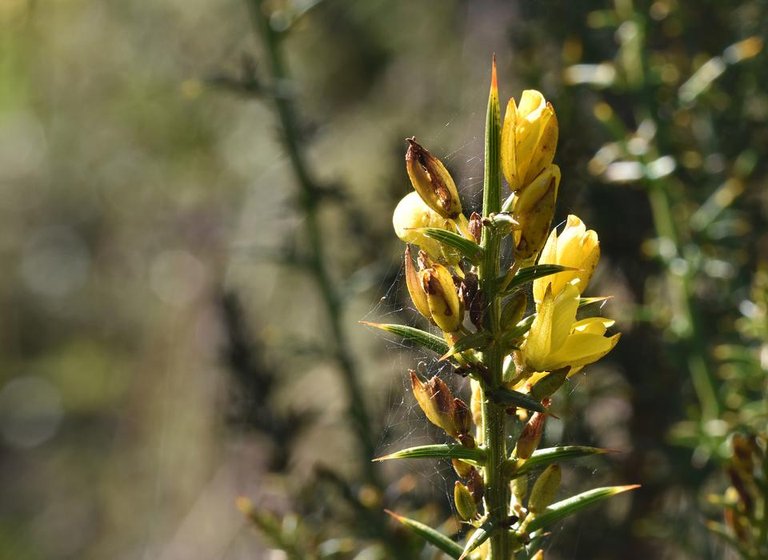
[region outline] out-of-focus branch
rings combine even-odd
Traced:
[[[375,453],[370,420],[354,359],[349,350],[348,337],[342,321],[343,307],[340,295],[332,282],[318,214],[322,191],[307,165],[304,147],[301,141],[301,129],[292,97],[285,89],[290,79],[280,46],[280,38],[271,26],[262,0],[247,0],[252,23],[266,55],[274,93],[271,97],[281,126],[282,138],[299,190],[299,207],[304,217],[303,223],[305,240],[309,248],[307,259],[308,269],[319,291],[326,312],[332,347],[331,351],[336,362],[347,394],[348,413],[358,441],[361,460],[367,481],[379,487],[375,466],[371,461]]]

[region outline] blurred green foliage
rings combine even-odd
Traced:
[[[6,272],[0,284],[4,315],[0,343],[0,550],[11,558],[267,558],[264,540],[247,528],[233,501],[240,494],[279,517],[292,510],[344,558],[362,546],[344,530],[360,515],[349,504],[366,503],[366,487],[349,485],[359,470],[341,386],[327,353],[322,302],[296,258],[306,252],[295,185],[270,106],[266,61],[243,2],[115,2],[0,0],[0,243]],[[566,526],[547,552],[547,558],[722,558],[725,544],[705,531],[705,520],[722,516],[706,495],[725,492],[730,433],[766,430],[766,320],[768,89],[768,6],[760,0],[611,2],[525,1],[286,1],[268,3],[294,81],[277,85],[294,97],[301,121],[300,139],[318,183],[331,194],[318,211],[334,282],[345,295],[343,319],[368,401],[374,440],[386,452],[393,440],[418,437],[409,422],[403,363],[391,344],[353,326],[356,320],[403,311],[397,281],[398,246],[390,232],[391,210],[407,189],[402,138],[415,134],[450,165],[468,204],[477,204],[487,60],[496,51],[507,92],[536,87],[554,102],[561,125],[562,217],[574,210],[600,233],[604,258],[595,292],[618,294],[609,305],[625,334],[611,359],[578,379],[567,424],[551,422],[548,441],[578,440],[625,451],[615,459],[587,464],[564,483],[575,489],[630,480],[645,484],[630,500]],[[386,471],[385,497],[433,521],[448,519],[445,494],[453,481],[414,470]]]

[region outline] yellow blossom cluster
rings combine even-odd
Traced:
[[[551,228],[561,181],[561,170],[554,162],[559,132],[555,110],[539,91],[525,90],[518,102],[511,98],[502,119],[494,64],[486,120],[482,213],[465,211],[454,179],[444,164],[411,137],[404,162],[414,191],[402,198],[392,217],[396,235],[405,242],[404,279],[415,310],[442,333],[442,340],[433,330],[386,324],[373,325],[438,354],[440,362],[452,364],[425,381],[414,369],[409,371],[413,396],[427,419],[454,441],[448,444],[411,447],[381,458],[449,458],[458,479],[454,483],[453,501],[458,518],[472,527],[461,546],[430,526],[393,514],[396,519],[454,558],[473,560],[506,560],[525,550],[528,558],[543,560],[544,552],[539,543],[554,522],[594,502],[637,487],[623,486],[596,489],[556,502],[561,489],[561,461],[602,451],[581,445],[539,449],[555,394],[573,374],[604,356],[617,344],[620,334],[606,335],[614,321],[584,314],[585,305],[602,298],[583,298],[600,258],[599,236],[574,215],[568,216],[561,231]],[[442,378],[447,370],[470,378],[471,399],[466,404]],[[531,468],[542,469],[529,489],[528,481]]]
[[[567,367],[569,376],[608,353],[618,341],[620,335],[604,336],[614,322],[600,317],[577,319],[582,293],[587,287],[600,257],[598,235],[574,215],[568,216],[562,232],[550,228],[561,178],[559,167],[553,163],[559,133],[555,110],[539,91],[525,90],[518,103],[510,98],[504,117],[501,138],[501,169],[511,192],[503,207],[510,227],[510,266],[559,265],[562,271],[534,279],[532,292],[535,317],[518,347],[510,350],[508,362],[515,365],[515,371],[507,377],[512,388],[527,390],[547,372]],[[462,253],[455,244],[445,243],[427,232],[443,230],[473,243],[479,242],[480,235],[471,231],[489,225],[465,216],[456,184],[445,165],[411,137],[406,156],[406,168],[414,190],[401,200],[393,215],[394,230],[400,239],[419,248],[418,271],[413,262],[410,250],[406,250],[405,269],[408,289],[417,311],[454,339],[459,334],[471,334],[472,327],[464,321],[469,306],[461,287],[473,268],[462,264]]]

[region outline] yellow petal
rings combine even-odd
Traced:
[[[607,329],[615,324],[614,320],[607,319],[599,317],[592,317],[594,318],[589,318],[578,321],[573,325],[572,330],[574,332],[581,332],[600,335],[600,336],[604,335]]]
[[[537,314],[528,333],[524,346],[524,352],[526,363],[534,369],[545,372],[546,368],[541,367],[550,352],[551,346],[552,324],[555,308],[554,296],[552,294],[551,289],[548,288],[540,304],[537,309]]]
[[[571,328],[574,322],[579,303],[579,292],[576,286],[568,283],[561,293],[555,297],[554,306],[550,352],[556,352],[565,343],[571,331]]]
[[[541,252],[538,263],[541,264],[559,264],[557,257],[558,237],[556,229],[553,229],[550,234]],[[553,282],[555,275],[550,275],[534,280],[533,285],[534,302],[540,302],[542,299],[547,286]]]
[[[516,136],[517,108],[514,98],[510,98],[506,108],[502,129],[501,150],[501,163],[504,176],[513,191],[519,188],[516,169]]]
[[[420,229],[425,228],[438,228],[452,231],[456,230],[454,221],[443,217],[429,207],[422,199],[417,192],[411,192],[400,201],[393,214],[393,226],[397,236],[406,243],[414,244],[427,253],[432,259],[444,261],[450,264],[456,264],[460,259],[460,254],[453,249],[445,248],[437,241],[426,236]]]
[[[617,343],[620,337],[620,333],[608,338],[603,336],[586,333],[581,333],[577,332],[570,335],[564,345],[556,352],[550,355],[548,366],[552,369],[568,366],[575,368],[579,368],[592,363],[598,360],[610,352]],[[573,374],[572,370],[569,375]]]
[[[581,293],[585,290],[594,272],[600,257],[599,241],[596,232],[587,229],[581,220],[573,215],[569,215],[563,232],[557,237],[551,235],[539,260],[539,264],[555,264],[572,268],[577,270],[562,272],[546,277],[537,280],[534,285],[534,297],[537,302],[547,284],[552,284],[553,293],[557,294],[567,284],[579,279],[578,288]]]

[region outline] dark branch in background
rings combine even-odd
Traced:
[[[238,429],[262,433],[270,439],[273,444],[269,467],[272,472],[283,472],[289,463],[293,443],[310,420],[309,415],[291,411],[284,412],[276,409],[273,405],[279,371],[263,360],[262,348],[254,340],[246,323],[241,303],[234,293],[221,293],[219,301],[228,344],[224,352],[225,361],[236,382],[231,398],[233,409],[228,417],[229,422]]]
[[[298,188],[296,204],[303,219],[300,234],[305,248],[300,251],[302,270],[309,274],[318,290],[327,321],[326,333],[327,353],[336,364],[346,395],[348,424],[356,436],[363,486],[373,490],[378,499],[365,504],[353,485],[343,482],[345,500],[358,512],[366,511],[366,515],[356,515],[358,536],[376,538],[387,551],[388,557],[406,560],[417,557],[418,553],[390,522],[378,500],[385,494],[378,472],[377,464],[373,463],[375,448],[372,425],[355,360],[352,354],[343,318],[344,303],[341,290],[335,285],[331,273],[333,266],[329,260],[318,213],[322,205],[329,202],[340,204],[346,214],[357,219],[349,222],[359,227],[359,216],[355,216],[352,203],[337,186],[320,185],[306,162],[305,146],[310,130],[298,118],[290,86],[290,79],[280,46],[281,36],[272,26],[263,0],[246,0],[255,34],[261,42],[269,75],[266,84],[259,80],[252,58],[243,58],[240,79],[222,75],[214,77],[208,83],[250,97],[256,97],[271,103],[279,122],[281,137]],[[245,391],[254,397],[254,410],[247,418],[255,424],[263,425],[272,421],[267,403],[273,380],[268,380],[265,388],[253,377],[254,367],[243,350],[247,345],[242,322],[225,299],[224,307],[232,338],[229,360]],[[267,433],[290,430],[290,426],[281,426],[279,421]],[[368,237],[363,235],[361,241],[364,246],[372,246]],[[286,460],[288,451],[277,449],[286,455],[275,460]]]
[[[362,465],[366,481],[380,487],[375,468],[371,461],[375,455],[371,424],[358,374],[349,347],[348,339],[342,318],[343,311],[341,297],[334,286],[329,270],[329,265],[318,215],[322,189],[312,176],[306,161],[304,147],[301,142],[301,129],[292,98],[285,91],[289,78],[279,43],[280,39],[270,24],[268,16],[265,12],[262,0],[249,0],[248,5],[252,22],[267,57],[271,80],[275,87],[275,95],[270,97],[280,122],[282,138],[299,189],[298,206],[304,217],[303,226],[304,239],[308,247],[308,270],[318,289],[326,312],[330,337],[330,353],[336,362],[346,391],[348,412],[358,443]]]

